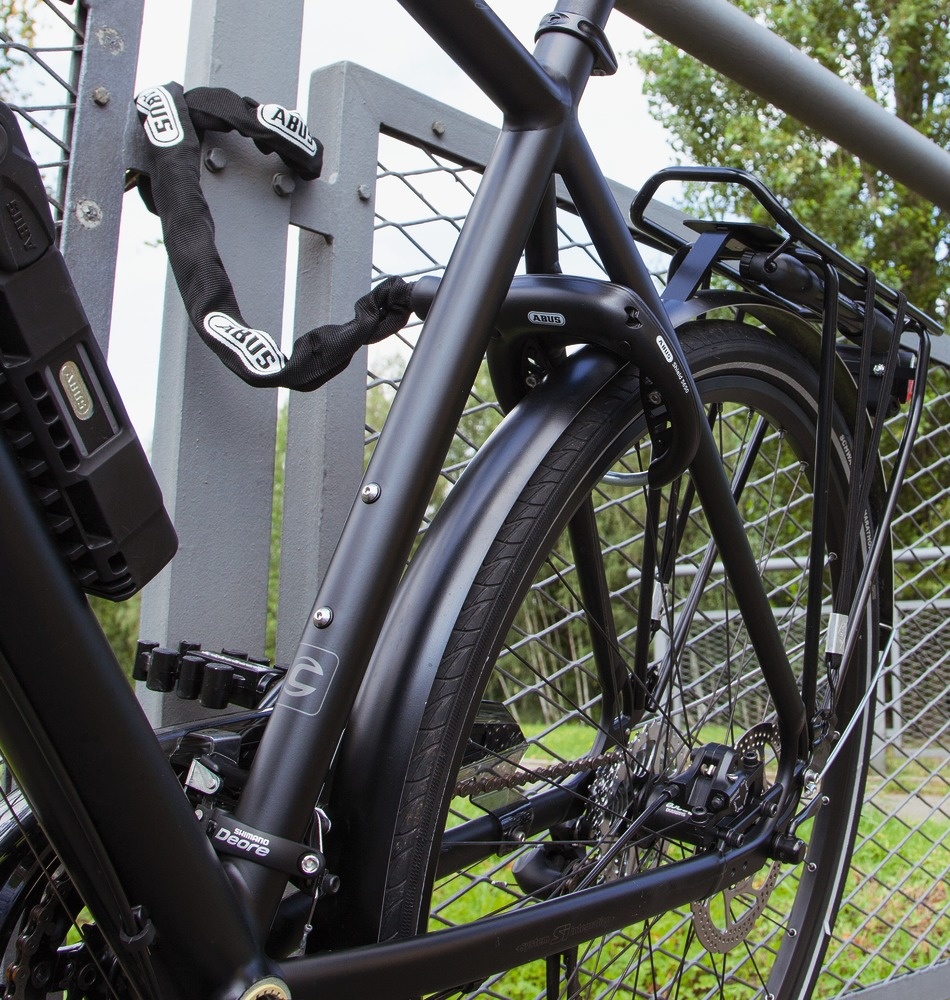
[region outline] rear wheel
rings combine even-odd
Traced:
[[[468,596],[432,686],[410,760],[396,824],[381,926],[384,939],[453,926],[716,849],[701,828],[724,830],[766,794],[777,773],[778,742],[774,709],[731,587],[688,476],[649,501],[641,480],[651,452],[636,373],[621,372],[578,417],[536,472],[494,542]],[[869,747],[868,713],[852,732],[817,787],[802,795],[795,834],[809,844],[805,864],[774,862],[727,890],[590,942],[535,966],[514,970],[478,986],[472,995],[504,997],[793,997],[807,993],[816,978],[853,844]],[[817,408],[817,375],[794,350],[762,331],[731,322],[692,324],[682,339],[751,543],[793,670],[801,672],[807,567],[813,505],[812,466]],[[823,579],[823,607],[839,584],[837,557],[844,543],[850,443],[844,419],[837,413],[832,445],[829,523]],[[869,682],[874,643],[864,640],[842,684],[822,669],[817,700],[833,706],[836,727],[844,726]],[[656,799],[674,778],[688,795],[715,758],[737,781],[713,789],[699,813],[684,819]],[[638,595],[646,565],[657,567],[652,622],[639,621]],[[630,683],[638,637],[652,632],[647,675]],[[582,553],[593,522],[601,551],[592,578]],[[609,596],[610,617],[599,615],[590,598],[602,585]],[[863,634],[874,637],[873,611],[869,610]]]

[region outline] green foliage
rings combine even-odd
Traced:
[[[38,5],[39,0],[0,0],[0,42],[31,45],[35,42],[35,26],[33,13]],[[19,96],[16,89],[8,78],[12,70],[24,63],[24,57],[15,50],[4,46],[0,51],[0,99],[9,100]]]
[[[139,636],[140,596],[136,596],[126,602],[115,602],[90,596],[89,602],[120,664],[130,677],[136,645]]]
[[[267,612],[265,636],[265,656],[272,660],[276,657],[277,621],[283,509],[288,422],[288,407],[285,403],[279,410],[276,432],[274,482],[274,489],[270,535],[270,546],[268,580]]]
[[[653,114],[672,132],[674,150],[700,164],[741,167],[758,175],[786,201],[805,224],[847,254],[873,268],[888,283],[904,289],[914,303],[945,318],[950,312],[950,216],[799,124],[668,43],[654,38],[647,49],[633,54],[645,74],[645,88]],[[945,148],[950,142],[950,7],[927,0],[863,0],[852,6],[833,0],[801,0],[797,3],[762,5],[751,0],[733,0],[741,8]],[[748,199],[736,193],[715,192],[716,205],[762,221]],[[690,205],[700,209],[709,202],[693,191]]]

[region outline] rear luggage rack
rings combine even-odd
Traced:
[[[740,287],[741,293],[707,294],[710,309],[729,304],[754,316],[754,303],[773,305],[820,328],[819,411],[813,472],[815,503],[811,564],[820,567],[827,510],[827,477],[831,444],[836,369],[839,356],[856,383],[853,456],[839,596],[832,613],[838,631],[825,652],[825,658],[844,670],[860,639],[860,621],[878,581],[881,568],[890,558],[890,527],[922,414],[930,354],[930,336],[943,332],[939,322],[908,303],[905,296],[880,283],[873,273],[843,255],[802,225],[761,181],[744,171],[727,168],[674,167],[660,171],[647,181],[631,205],[630,221],[645,241],[674,254],[662,298],[671,312],[707,287],[713,272]],[[683,219],[684,233],[676,233],[646,218],[646,210],[660,186],[670,181],[737,184],[750,191],[782,231],[753,223]],[[821,573],[812,573],[806,606],[805,669],[817,677],[820,635]],[[879,453],[886,420],[904,403],[909,403],[900,442],[885,478]],[[865,524],[874,524],[867,560],[862,561],[859,540]],[[887,661],[884,649],[879,668]]]

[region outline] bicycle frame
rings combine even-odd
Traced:
[[[15,772],[35,796],[38,816],[93,909],[116,920],[111,942],[131,978],[142,983],[124,944],[139,929],[124,900],[144,908],[161,930],[155,956],[175,995],[238,998],[263,977],[278,972],[298,996],[340,997],[369,990],[379,999],[447,988],[531,960],[732,884],[768,857],[774,823],[733,851],[694,858],[466,927],[393,943],[286,961],[278,971],[264,955],[262,942],[280,899],[285,877],[245,861],[220,865],[124,682],[90,612],[51,547],[5,448],[0,450],[0,561],[16,584],[0,612],[0,734]],[[597,38],[613,6],[612,0],[561,0],[542,28],[532,57],[482,3],[401,0],[402,4],[504,111],[506,121],[363,483],[378,485],[375,503],[356,499],[259,749],[236,815],[238,821],[278,837],[298,840],[310,819],[403,576],[415,532],[521,255],[529,246],[529,266],[544,270],[544,238],[554,207],[548,183],[553,172],[561,175],[612,282],[625,287],[641,305],[642,338],[662,337],[689,373],[672,325],[576,120],[575,108],[598,59]],[[712,436],[687,373],[694,441],[685,456],[710,521],[778,714],[782,766],[770,795],[780,820],[806,746],[806,710],[774,621]],[[605,358],[565,376],[575,400],[585,400],[622,361]],[[530,410],[531,434],[555,434],[571,410]],[[511,446],[505,467],[515,478],[529,471],[531,456]],[[423,638],[407,639],[407,657],[419,653]],[[18,628],[28,615],[38,625],[28,637]],[[126,810],[118,820],[114,804],[118,788]]]

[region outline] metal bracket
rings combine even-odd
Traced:
[[[558,31],[568,33],[583,40],[594,52],[595,60],[592,72],[594,76],[611,76],[618,70],[618,62],[605,33],[600,27],[582,15],[569,12],[552,12],[543,17],[535,35],[536,42],[542,34],[552,31]]]

